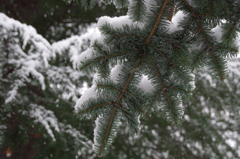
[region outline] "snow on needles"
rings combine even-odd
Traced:
[[[82,104],[86,101],[91,98],[96,98],[97,96],[97,91],[95,91],[96,89],[96,81],[98,80],[99,76],[97,73],[94,75],[93,82],[92,86],[88,89],[86,91],[77,101],[75,106],[75,110],[77,113],[78,109],[79,108],[80,108]]]
[[[216,27],[212,29],[212,30],[217,41],[218,42],[219,42],[220,44],[221,40],[223,34],[222,30],[223,30],[218,24]]]
[[[63,50],[67,51],[67,54],[70,54],[70,62],[71,60],[73,64],[73,68],[76,69],[81,61],[85,60],[91,57],[92,51],[91,49],[88,49],[89,44],[89,41],[93,42],[98,36],[99,38],[99,31],[96,27],[92,26],[87,31],[87,33],[85,33],[80,36],[73,36],[67,39],[62,40],[54,43],[52,45],[52,52],[59,54],[62,56],[63,52]],[[56,56],[55,54],[52,56]],[[84,51],[85,50],[87,51]]]
[[[143,24],[142,24],[138,22],[132,22],[132,21],[129,16],[130,15],[124,15],[126,16],[114,17],[104,16],[99,18],[97,25],[98,28],[99,26],[99,28],[107,23],[111,25],[114,29],[121,28],[125,25],[127,25],[141,28],[142,26],[143,28]]]
[[[39,122],[40,123],[44,126],[48,133],[52,138],[55,142],[56,139],[55,138],[52,130],[51,127],[53,127],[55,131],[59,132],[58,122],[57,119],[52,111],[46,109],[42,106],[38,105],[31,104],[33,105],[31,105],[32,109],[30,112],[31,117],[35,118],[35,122]]]
[[[120,74],[122,67],[122,65],[117,65],[111,69],[110,78],[112,81],[117,81],[118,75]]]
[[[93,28],[89,30],[88,29],[88,33],[84,35],[86,39],[86,35],[90,42],[90,46],[91,45],[96,41],[99,41],[97,42],[102,43],[103,41],[103,37],[99,35],[101,35],[99,30],[97,28]],[[91,58],[93,55],[93,50],[91,47],[89,48],[84,51],[78,56],[76,64],[79,66],[77,67],[81,67],[81,62]]]
[[[171,23],[169,20],[168,30],[169,28],[168,32],[171,33],[177,31],[181,29],[182,28],[178,27],[180,21],[181,22],[183,20],[184,16],[187,16],[182,12],[184,11],[178,11],[172,18]]]
[[[143,75],[141,80],[138,86],[138,88],[139,88],[143,91],[145,92],[143,93],[152,93],[152,92],[154,89],[154,84],[153,86],[151,82],[146,75]]]
[[[51,46],[46,39],[44,39],[41,35],[37,34],[36,30],[32,27],[25,24],[21,24],[21,23],[0,13],[0,36],[1,34],[0,41],[9,41],[6,47],[5,43],[1,43],[2,47],[7,48],[10,53],[9,58],[8,60],[4,60],[4,63],[7,63],[11,65],[16,66],[12,74],[14,74],[17,76],[11,86],[12,90],[9,91],[7,99],[5,100],[5,104],[10,102],[14,99],[17,94],[17,91],[20,86],[24,85],[24,81],[28,81],[31,80],[27,77],[31,74],[35,79],[39,81],[43,90],[45,89],[44,76],[39,72],[39,68],[44,66],[47,67],[48,65],[48,60],[50,56],[51,52]]]
[[[237,57],[240,57],[240,33],[238,31],[237,36],[235,40],[235,43],[238,48],[238,53]]]
[[[72,64],[72,70],[75,70],[75,76],[77,71],[76,69],[79,62],[79,56],[82,51],[86,50],[89,46],[89,40],[95,39],[99,33],[95,26],[92,26],[88,31],[88,32],[80,36],[74,36],[70,38],[51,44],[47,40],[37,33],[35,29],[31,26],[26,25],[6,16],[6,15],[0,12],[0,47],[6,48],[7,51],[4,50],[3,54],[7,54],[8,51],[9,53],[6,61],[6,56],[2,56],[1,59],[4,63],[0,63],[0,67],[6,63],[6,64],[14,66],[15,68],[11,74],[11,75],[15,75],[11,82],[10,90],[8,90],[6,99],[5,100],[5,104],[11,102],[15,99],[18,94],[18,88],[21,86],[25,86],[26,82],[30,82],[34,80],[38,81],[43,91],[46,88],[45,83],[45,78],[50,77],[52,75],[56,74],[58,70],[53,70],[53,65],[49,66],[49,61],[53,59],[58,55],[65,60],[69,60]],[[52,74],[47,74],[47,77],[43,73],[44,70],[48,72],[52,72]],[[77,78],[85,74],[78,73],[76,77],[72,78]],[[69,68],[63,69],[67,71],[70,69]],[[5,41],[9,42],[6,44],[3,42]],[[35,79],[30,78],[30,74],[33,78]]]

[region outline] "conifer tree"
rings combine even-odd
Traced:
[[[1,119],[0,124],[1,129],[0,134],[0,158],[5,158],[9,157],[17,159],[50,158],[74,158],[80,156],[84,158],[89,158],[89,156],[93,156],[91,148],[92,143],[87,133],[89,125],[86,121],[79,124],[72,112],[73,112],[73,105],[76,100],[81,94],[81,89],[84,83],[90,84],[91,75],[86,75],[76,70],[76,56],[88,47],[88,41],[92,34],[84,34],[81,36],[74,36],[68,39],[51,44],[40,35],[36,33],[36,30],[32,27],[12,19],[1,13],[0,14],[0,102],[1,107],[0,114]],[[78,126],[82,124],[81,129]]]
[[[168,2],[166,6],[175,6],[165,11],[156,31],[159,30],[158,34],[154,33],[148,45],[144,45],[139,39],[145,42],[143,37],[147,37],[147,31],[140,34],[147,21],[145,16],[149,14],[151,1],[132,1],[128,4],[114,2],[118,7],[129,6],[129,15],[117,18],[101,17],[98,26],[104,26],[107,32],[115,33],[113,39],[108,43],[107,38],[112,38],[106,34],[99,35],[98,31],[93,35],[85,34],[80,37],[76,36],[56,43],[50,44],[32,28],[0,14],[0,52],[0,104],[2,108],[0,112],[1,122],[1,129],[0,136],[1,142],[0,158],[6,158],[7,153],[12,154],[9,158],[62,158],[95,158],[91,148],[92,142],[89,128],[92,127],[92,122],[82,120],[79,122],[72,113],[71,107],[79,95],[77,93],[85,81],[90,85],[91,74],[83,74],[77,68],[76,63],[89,61],[89,72],[98,72],[94,78],[93,85],[81,98],[76,105],[81,107],[85,105],[104,102],[120,95],[112,90],[113,87],[117,91],[121,90],[129,74],[133,73],[133,80],[123,93],[119,106],[109,100],[110,105],[102,109],[94,110],[83,117],[100,116],[97,120],[100,124],[95,131],[95,148],[97,149],[101,136],[108,127],[111,131],[111,137],[107,136],[109,144],[118,131],[118,136],[113,144],[108,146],[110,151],[105,152],[107,158],[180,158],[236,158],[240,158],[239,149],[240,138],[239,121],[239,59],[229,60],[229,75],[222,81],[216,78],[213,70],[207,67],[211,61],[210,50],[204,50],[200,57],[207,54],[204,60],[199,61],[201,65],[193,65],[195,54],[202,49],[197,43],[200,37],[204,33],[199,29],[195,30],[198,26],[192,17],[190,22],[186,19],[193,14],[187,10],[181,9],[182,0]],[[218,52],[225,48],[236,49],[231,51],[237,51],[234,41],[239,27],[237,19],[237,5],[234,1],[221,1],[210,3],[186,0],[194,12],[207,13],[195,18],[205,25],[204,29],[208,30],[208,37],[218,44],[213,50],[225,60],[230,55],[228,51]],[[169,94],[170,99],[182,102],[181,106],[184,111],[182,126],[176,127],[170,125],[171,118],[166,117],[168,103],[164,102],[166,94]],[[187,83],[176,77],[186,74],[180,74],[181,69],[189,73],[193,81],[194,75],[196,88],[192,93],[194,82]],[[154,62],[162,75],[162,83],[166,85],[168,89],[162,89],[151,67]],[[113,120],[118,128],[106,125],[108,113],[116,107],[116,116]],[[187,50],[189,56],[182,58],[180,52],[173,51],[178,45]],[[78,60],[77,56],[88,47],[88,40],[98,36],[97,41],[92,40],[92,47],[82,54]],[[92,8],[90,1],[78,1],[84,4],[86,8]],[[150,54],[138,57],[140,53],[136,50],[143,45],[141,52]],[[145,11],[139,14],[135,4],[141,6]],[[159,93],[159,99],[153,104],[154,94]],[[175,92],[171,89],[181,87],[185,90]],[[134,133],[139,130],[138,136],[129,135],[129,130]],[[190,66],[186,68],[181,65],[188,61]],[[121,50],[119,54],[110,51],[110,49]],[[125,48],[137,51],[126,53]],[[96,60],[91,64],[92,52]],[[113,1],[104,1],[107,5]],[[98,54],[99,50],[106,58]],[[160,30],[163,25],[167,30]],[[141,118],[142,125],[138,124]],[[149,20],[154,15],[149,15]],[[138,19],[134,23],[132,19]],[[157,89],[163,90],[158,93]],[[155,5],[152,9],[159,7]],[[200,6],[205,6],[202,10]],[[211,6],[206,11],[207,6]],[[181,27],[176,27],[179,23]],[[118,119],[121,123],[116,123]],[[218,45],[221,49],[217,50]]]
[[[139,130],[140,118],[153,111],[157,111],[160,115],[164,114],[168,122],[173,125],[181,125],[183,113],[183,108],[182,104],[192,92],[194,88],[194,71],[200,68],[206,67],[210,70],[213,77],[217,77],[220,81],[224,81],[227,76],[226,58],[236,56],[238,49],[235,43],[236,36],[239,30],[239,11],[240,5],[238,1],[234,0],[222,0],[216,1],[208,0],[204,1],[190,0],[151,0],[147,1],[141,0],[103,0],[107,4],[113,3],[117,8],[128,7],[128,12],[126,16],[112,18],[108,17],[101,17],[98,22],[98,26],[101,34],[95,41],[92,41],[91,48],[82,53],[79,58],[80,64],[79,63],[80,70],[87,73],[96,71],[93,85],[77,102],[75,108],[80,118],[97,117],[94,133],[94,151],[100,156],[106,155],[111,145],[122,122],[126,120],[130,132],[137,133]],[[84,1],[78,1],[87,9],[92,8],[97,0],[86,0]]]

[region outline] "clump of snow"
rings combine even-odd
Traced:
[[[99,75],[97,73],[94,75],[93,82],[93,83],[91,87],[87,89],[83,95],[77,100],[75,107],[75,111],[77,112],[80,107],[81,109],[81,105],[86,101],[91,98],[96,98],[97,96],[96,86],[96,82],[99,78]]]
[[[81,67],[82,66],[82,62],[88,60],[86,59],[91,59],[93,55],[93,50],[94,49],[90,48],[81,53],[78,57],[78,67]]]
[[[154,84],[153,86],[151,82],[146,75],[143,75],[141,80],[139,84],[138,83],[138,88],[139,88],[146,93],[151,93],[154,89]]]
[[[196,87],[195,82],[195,76],[192,72],[190,75],[192,77],[192,81],[188,83],[191,85],[191,87],[193,91]]]
[[[79,62],[80,62],[84,59],[85,60],[91,57],[92,55],[92,49],[87,49],[89,45],[89,41],[91,45],[97,38],[100,42],[100,39],[98,39],[100,36],[100,32],[94,25],[88,29],[86,33],[85,33],[80,36],[73,36],[67,39],[66,39],[53,43],[52,46],[53,57],[57,56],[55,54],[57,53],[61,55],[66,50],[70,57],[70,61],[73,63],[73,67],[75,70],[78,66]]]
[[[78,109],[79,108],[80,108],[82,104],[86,101],[91,98],[96,98],[97,94],[96,90],[95,92],[96,86],[97,85],[93,85],[88,89],[87,89],[85,93],[80,97],[81,98],[77,100],[75,107],[75,110],[77,113]]]
[[[238,31],[237,36],[235,40],[235,44],[238,48],[238,53],[237,57],[240,57],[240,33]]]
[[[107,23],[109,23],[112,27],[116,29],[117,28],[122,28],[122,25],[125,24],[132,24],[132,21],[130,20],[128,15],[126,16],[114,17],[112,18],[108,16],[104,16],[99,18],[97,26],[99,27],[99,28]]]
[[[100,118],[103,116],[101,116],[97,117],[97,119],[95,121],[94,137],[94,141],[93,148],[91,149],[95,150],[97,145],[97,136],[99,131],[101,131],[100,124],[99,125],[100,121]]]
[[[97,25],[99,28],[104,25],[108,23],[109,24],[115,29],[119,28],[117,29],[119,29],[123,27],[123,25],[126,25],[138,27],[140,28],[143,27],[143,24],[136,22],[132,22],[132,21],[129,16],[130,15],[124,15],[126,16],[114,17],[104,16],[99,18]]]
[[[216,38],[217,42],[219,42],[220,44],[223,32],[221,31],[223,30],[218,24],[216,27],[212,29],[212,31],[214,35]]]
[[[183,29],[180,27],[178,27],[179,22],[181,22],[186,15],[182,12],[184,11],[179,11],[172,17],[172,21],[170,23],[169,21],[169,26],[166,28],[169,28],[168,32],[170,33]]]
[[[111,80],[115,82],[115,80],[116,82],[119,74],[120,74],[122,67],[121,65],[117,65],[111,69],[110,78]]]
[[[13,88],[8,92],[8,96],[6,100],[5,99],[5,104],[6,104],[14,100],[17,94],[18,86],[19,88],[22,84],[23,85],[22,81],[18,80],[15,84]]]

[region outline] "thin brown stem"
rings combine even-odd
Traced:
[[[160,9],[154,24],[145,42],[145,45],[148,45],[157,28],[161,20],[167,4],[168,2],[168,0],[165,0],[162,5]]]

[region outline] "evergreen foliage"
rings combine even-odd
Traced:
[[[116,18],[104,17],[100,18],[98,24],[101,34],[95,29],[91,29],[92,32],[57,42],[51,44],[31,27],[0,14],[0,104],[2,108],[0,112],[1,121],[0,126],[1,130],[0,135],[1,146],[0,151],[0,158],[6,158],[7,152],[12,151],[10,158],[28,159],[55,158],[63,159],[76,158],[99,158],[95,155],[105,158],[227,158],[240,158],[239,94],[240,62],[238,58],[229,60],[226,65],[227,58],[236,56],[238,50],[236,38],[239,31],[239,2],[234,0],[203,1],[191,0],[130,0],[102,0],[106,4],[115,4],[117,8],[128,7],[128,15]],[[88,0],[79,2],[87,9],[94,7],[96,1]],[[91,85],[91,79],[96,71],[92,86],[81,96],[81,89],[84,84]],[[76,104],[75,109],[81,121],[76,120],[72,107],[80,95],[81,97]],[[62,25],[47,36],[50,37],[63,30]],[[96,117],[94,133],[92,127]],[[177,127],[171,125],[182,125]]]
[[[125,156],[125,158],[152,158],[156,159],[161,158],[167,158],[171,159],[180,158],[205,158],[209,159],[213,158],[217,158],[221,159],[226,158],[239,158],[239,143],[239,112],[240,108],[239,97],[239,85],[238,85],[240,74],[239,69],[240,64],[239,58],[234,58],[228,61],[229,75],[223,82],[211,76],[210,71],[205,68],[200,71],[196,72],[196,88],[195,92],[191,98],[183,101],[184,109],[184,118],[181,127],[173,127],[168,124],[160,112],[152,114],[146,118],[142,118],[141,129],[140,133],[136,136],[129,136],[127,132],[128,130],[125,126],[121,126],[118,136],[113,144],[112,152],[111,150],[106,158],[123,158],[120,156]]]
[[[128,121],[130,129],[137,130],[137,126],[140,118],[153,109],[164,112],[166,118],[169,123],[173,125],[180,125],[182,121],[183,111],[183,98],[191,93],[194,87],[192,85],[194,70],[205,67],[209,69],[214,77],[218,77],[222,82],[227,76],[227,72],[226,58],[236,56],[238,51],[234,43],[239,27],[239,1],[228,1],[224,0],[218,1],[170,0],[153,0],[148,2],[140,0],[132,0],[129,4],[129,15],[113,19],[104,17],[100,19],[98,23],[102,36],[98,37],[92,44],[91,52],[87,51],[80,56],[80,66],[81,71],[86,72],[97,71],[100,80],[95,80],[97,85],[93,86],[97,93],[88,100],[80,98],[76,106],[77,111],[80,117],[98,116],[95,131],[94,149],[98,156],[105,155],[112,141],[116,135],[119,119]],[[153,88],[151,92],[146,94],[139,85],[143,74],[147,76]],[[183,12],[184,18],[171,24],[171,21],[178,12]],[[120,65],[116,80],[111,79],[113,72],[112,70],[116,65]],[[223,35],[219,38],[216,34],[219,27]],[[114,0],[112,4],[121,4],[122,0]],[[87,3],[91,5],[94,1],[88,0]],[[176,27],[170,31],[171,27]],[[124,2],[122,6],[126,6]]]
[[[92,144],[85,132],[89,126],[84,122],[81,123],[83,130],[78,129],[79,124],[73,114],[73,105],[76,100],[81,94],[81,89],[84,83],[89,82],[92,77],[76,70],[76,56],[88,47],[88,41],[92,34],[85,34],[80,37],[76,36],[56,43],[51,44],[45,39],[41,35],[37,34],[35,29],[12,19],[1,13],[0,16],[0,49],[1,53],[0,58],[0,99],[1,109],[0,113],[1,121],[1,150],[0,154],[1,158],[6,158],[5,151],[9,148],[12,153],[11,158],[23,158],[25,159],[53,157],[60,158],[74,158],[80,155],[77,153],[81,150],[81,156],[86,158],[93,156],[91,150]]]
[[[73,35],[79,35],[85,32],[87,27],[89,27],[92,23],[96,23],[96,19],[101,16],[106,15],[119,16],[126,13],[126,9],[119,9],[118,12],[113,4],[107,6],[103,4],[105,3],[100,2],[96,5],[95,5],[93,9],[89,10],[85,10],[82,5],[72,1],[67,4],[63,1],[59,0],[43,0],[39,1],[35,0],[27,1],[29,0],[16,0],[18,1],[0,0],[0,12],[2,12],[8,16],[17,20],[21,22],[21,23],[25,23],[32,26],[37,30],[38,34],[40,34],[50,42],[55,42],[64,39]]]

